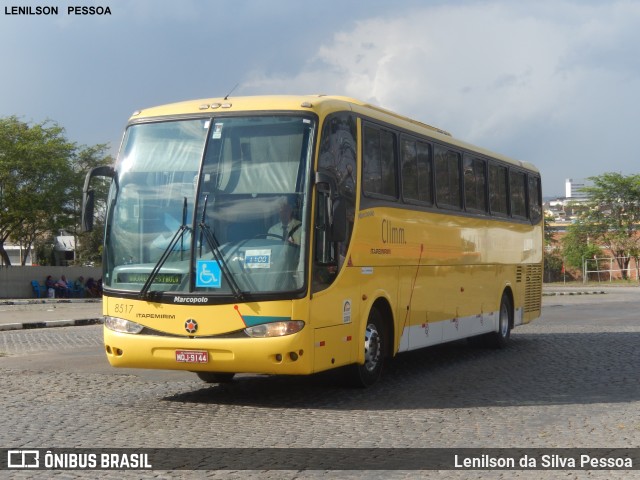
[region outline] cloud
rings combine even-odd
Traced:
[[[258,89],[283,89],[285,85],[300,89],[347,94],[397,110],[436,117],[444,121],[456,118],[455,123],[463,125],[466,132],[478,131],[500,122],[505,112],[517,107],[523,116],[544,109],[544,105],[522,92],[533,92],[544,98],[561,93],[548,90],[560,55],[556,46],[563,43],[562,34],[528,17],[521,17],[501,4],[417,9],[395,18],[376,18],[357,22],[352,30],[336,34],[330,42],[319,47],[313,61],[307,65],[293,78],[264,77],[252,79],[248,86]],[[492,112],[490,119],[484,115],[480,126],[468,112]],[[466,119],[458,115],[464,109]]]
[[[7,74],[0,78],[1,115],[17,114],[37,121],[50,117],[62,123],[73,138],[87,144],[110,141],[117,146],[123,121],[136,108],[190,98],[224,95],[239,81],[234,95],[274,93],[321,93],[353,96],[452,132],[456,137],[540,166],[548,193],[563,192],[565,177],[579,178],[609,171],[637,172],[634,140],[640,119],[640,1],[534,0],[516,2],[505,0],[362,0],[321,2],[230,0],[203,2],[199,0],[137,0],[133,2],[107,2],[114,12],[110,18],[87,17],[31,18],[0,16],[0,49]],[[87,123],[87,105],[100,105],[100,114]],[[23,4],[37,4],[36,0],[24,0]]]
[[[556,190],[560,190],[565,177],[602,174],[602,155],[611,155],[612,147],[597,144],[603,121],[624,130],[638,121],[637,102],[629,102],[629,98],[637,98],[640,64],[639,39],[640,4],[632,2],[541,2],[524,6],[517,2],[497,1],[418,8],[388,16],[360,20],[318,47],[313,58],[293,76],[277,76],[254,72],[242,86],[257,93],[284,92],[344,94],[374,103],[450,131],[459,138],[537,163],[545,172],[559,177]],[[634,167],[615,156],[609,166],[623,170]],[[584,168],[585,161],[593,166],[592,171]]]

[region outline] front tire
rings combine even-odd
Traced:
[[[365,330],[364,353],[365,358],[363,365],[357,364],[351,366],[350,379],[352,384],[357,387],[364,388],[371,386],[378,381],[381,376],[384,362],[386,355],[386,349],[388,341],[384,324],[380,312],[373,309],[367,322],[367,326]]]

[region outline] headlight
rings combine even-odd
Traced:
[[[127,333],[136,334],[141,332],[145,328],[141,325],[124,319],[109,316],[105,316],[104,321],[104,325],[111,330],[122,333]]]
[[[275,337],[293,334],[301,331],[304,326],[304,321],[283,321],[281,322],[266,323],[246,328],[244,331],[250,337],[258,338]]]

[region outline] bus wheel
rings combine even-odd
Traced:
[[[204,372],[196,372],[197,376],[203,381],[207,383],[227,383],[231,382],[234,377],[235,373],[226,373]]]
[[[355,386],[363,388],[370,386],[377,382],[381,375],[385,357],[387,338],[386,340],[384,325],[380,313],[376,310],[372,310],[366,326],[364,348],[365,352],[364,364],[351,365],[351,383]]]
[[[487,337],[487,345],[494,348],[501,348],[506,346],[509,341],[512,322],[513,310],[512,303],[509,296],[507,294],[503,294],[500,307],[498,331],[490,333]]]

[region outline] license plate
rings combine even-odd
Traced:
[[[196,351],[180,350],[176,350],[176,362],[193,363],[208,363],[209,359],[207,351]]]

